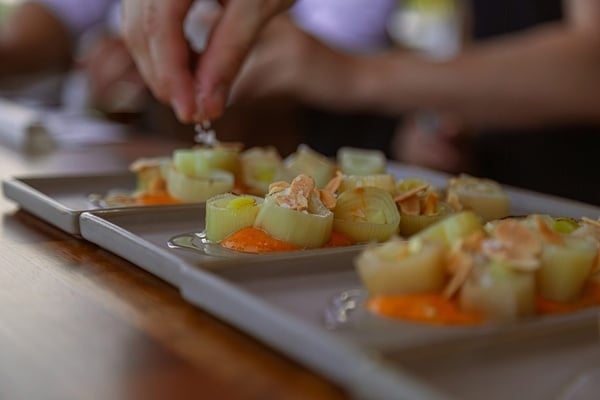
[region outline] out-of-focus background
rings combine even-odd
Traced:
[[[0,0],[0,139],[21,150],[43,150],[58,145],[93,145],[104,142],[125,141],[130,133],[175,138],[193,144],[193,126],[179,124],[171,110],[154,99],[143,83],[127,50],[119,36],[119,0]],[[223,118],[213,123],[220,140],[241,142],[246,146],[273,145],[284,155],[292,153],[301,142],[330,157],[343,145],[384,150],[389,158],[454,173],[467,172],[509,184],[600,204],[600,190],[596,168],[590,164],[600,137],[598,126],[551,126],[507,130],[500,126],[466,136],[462,127],[435,110],[419,109],[400,115],[391,115],[373,110],[366,112],[336,112],[299,101],[290,95],[229,106]],[[564,1],[557,0],[299,0],[289,13],[296,25],[316,38],[341,52],[363,55],[389,51],[409,53],[437,63],[452,59],[473,42],[481,43],[560,21],[565,16]],[[451,143],[454,159],[443,157],[432,145],[444,130],[463,130]],[[8,51],[6,46],[19,34],[28,38]],[[42,131],[50,132],[52,140],[38,140]],[[45,36],[39,37],[46,23],[51,27]],[[69,4],[63,16],[57,4]]]

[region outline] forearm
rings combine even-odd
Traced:
[[[526,126],[575,121],[600,122],[600,36],[580,33],[560,24],[470,48],[454,60],[443,63],[436,63],[403,54],[393,53],[376,57],[355,60],[355,90],[353,98],[355,107],[373,109],[395,114],[417,109],[429,109],[455,113],[462,117],[468,122],[478,125],[513,126]]]
[[[0,77],[53,70],[65,70],[71,62],[72,44],[67,30],[57,18],[42,6],[34,3],[26,3],[16,9],[6,22],[0,37]]]

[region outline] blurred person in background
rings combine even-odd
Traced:
[[[324,153],[332,155],[340,144],[330,132],[344,133],[348,143],[358,146],[388,148],[395,124],[395,117],[385,117],[359,113],[350,115],[317,109],[286,98],[277,97],[230,107],[224,117],[213,121],[222,114],[230,84],[246,53],[265,23],[277,13],[287,9],[294,1],[233,0],[223,3],[225,7],[210,9],[210,0],[201,0],[195,3],[204,3],[205,14],[191,15],[192,1],[154,1],[124,0],[124,35],[142,72],[154,94],[164,102],[173,106],[183,122],[191,122],[206,119],[212,120],[221,140],[239,140],[248,146],[273,144],[284,154],[293,151],[300,140]],[[396,5],[396,0],[333,0],[327,1],[299,0],[290,11],[291,17],[302,29],[344,52],[359,53],[382,51],[391,45],[386,29],[387,18]],[[196,31],[212,34],[201,55],[191,55],[189,43],[185,41],[186,34],[181,27],[184,19],[192,24],[196,22]],[[368,138],[363,134],[366,128],[372,133]],[[206,23],[215,27],[200,27]]]
[[[373,111],[392,115],[421,110],[431,110],[445,116],[431,128],[417,132],[420,139],[409,148],[407,142],[402,143],[413,161],[453,171],[463,156],[457,145],[466,140],[463,134],[469,131],[475,157],[473,172],[510,184],[600,204],[600,182],[594,156],[600,144],[600,2],[589,0],[474,1],[470,3],[473,27],[477,37],[486,39],[468,45],[454,58],[444,61],[433,61],[415,54],[394,51],[372,56],[354,56],[337,51],[304,34],[283,18],[273,22],[265,32],[248,61],[234,91],[237,102],[264,96],[287,94],[306,102],[339,111]]]
[[[88,106],[110,114],[137,112],[146,98],[145,86],[127,50],[119,36],[119,1],[107,0],[37,0],[20,3],[12,10],[3,23],[0,38],[0,80],[5,88],[16,82],[34,82],[41,77],[68,77],[69,71],[82,70],[84,77],[75,75],[65,82],[65,92],[56,91],[54,100],[45,101],[54,105],[72,102],[66,106],[84,109]]]

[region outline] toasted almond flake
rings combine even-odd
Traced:
[[[411,197],[417,195],[421,192],[426,190],[429,188],[429,184],[424,184],[422,185],[417,187],[409,190],[400,194],[393,199],[397,203],[402,202],[402,201]]]
[[[541,244],[534,232],[517,221],[513,219],[507,219],[498,223],[492,233],[494,237],[484,240],[481,245],[481,252],[490,259],[507,263],[512,269],[523,271],[532,271],[538,269],[540,266],[539,256],[542,249]]]
[[[343,180],[343,174],[338,169],[335,176],[328,182],[323,190],[324,190],[332,194],[336,194],[335,193],[339,188]]]
[[[337,201],[333,193],[326,190],[320,190],[318,191],[320,200],[327,209],[332,210],[335,208]]]
[[[275,194],[277,203],[281,206],[284,207],[299,211],[304,211],[308,209],[309,196],[311,195],[315,187],[314,181],[310,176],[302,174],[296,177],[288,187],[286,182],[278,182],[270,186],[270,194]]]
[[[498,223],[492,234],[507,247],[514,249],[520,254],[531,254],[536,255],[541,252],[541,245],[534,232],[514,219],[507,219]]]
[[[465,282],[473,268],[474,262],[472,255],[462,250],[451,251],[447,258],[447,263],[448,269],[454,271],[452,278],[450,280],[442,292],[442,296],[448,299],[454,296],[454,295]]]
[[[315,187],[315,183],[313,178],[305,174],[301,174],[296,177],[292,181],[290,185],[291,193],[297,194],[307,198],[312,191]]]
[[[408,215],[416,216],[420,215],[421,208],[419,199],[417,194],[413,194],[413,196],[409,197],[397,202],[400,208],[401,214]]]
[[[280,192],[286,189],[290,186],[289,183],[282,181],[278,181],[270,184],[268,188],[268,195],[272,195],[272,194]]]
[[[439,195],[435,192],[430,192],[425,197],[423,209],[421,213],[424,215],[428,216],[433,214],[436,212],[437,204],[439,199]]]
[[[558,245],[564,245],[564,240],[562,236],[549,227],[546,223],[539,215],[534,215],[534,219],[536,223],[536,226],[543,240],[548,243]]]

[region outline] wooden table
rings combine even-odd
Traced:
[[[343,391],[325,379],[268,348],[252,338],[184,301],[174,288],[126,261],[85,241],[71,237],[23,211],[3,197],[0,202],[2,221],[0,229],[0,399],[135,399],[174,398],[241,399],[339,399],[347,397]],[[137,157],[169,154],[173,148],[190,146],[190,144],[135,138],[128,142],[58,150],[47,154],[28,156],[0,146],[0,164],[3,178],[10,176],[72,172],[101,172],[122,170]]]

